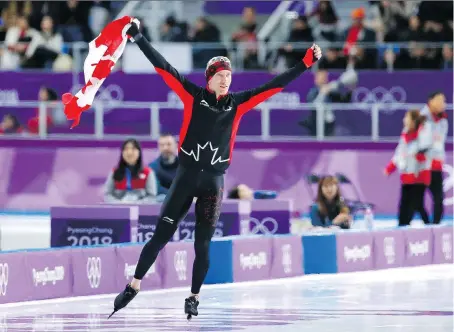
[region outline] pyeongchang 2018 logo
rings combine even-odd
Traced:
[[[453,188],[454,186],[454,176],[453,167],[452,165],[444,164],[443,167],[444,177],[445,175],[443,182],[443,190],[445,194],[445,197],[443,203],[446,206],[453,206],[454,204]]]
[[[7,288],[9,280],[9,267],[8,263],[0,263],[0,296],[5,296],[7,292]]]
[[[252,253],[248,254],[248,255],[241,253],[239,257],[240,263],[240,265],[243,270],[260,269],[268,264],[267,263],[267,256],[266,252],[261,251],[256,254]]]
[[[345,261],[348,262],[364,261],[369,258],[371,257],[371,246],[369,245],[365,245],[360,247],[356,246],[350,248],[347,246],[344,247],[344,253],[343,251]]]

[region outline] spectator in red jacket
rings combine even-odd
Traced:
[[[117,167],[109,175],[105,185],[105,202],[114,203],[137,203],[154,201],[157,194],[157,182],[154,172],[148,167],[143,167],[142,158],[142,151],[139,142],[134,139],[128,139],[123,143],[121,156]]]
[[[2,122],[0,124],[0,135],[9,134],[14,134],[20,133],[24,132],[17,117],[11,114],[6,114],[3,118]]]
[[[424,207],[424,194],[426,187],[430,185],[431,179],[431,160],[428,153],[427,153],[432,143],[431,126],[425,124],[427,118],[420,114],[419,110],[413,110],[406,113],[403,120],[404,126],[399,143],[395,151],[393,158],[384,171],[385,175],[389,175],[398,169],[400,173],[400,177],[402,185],[401,190],[401,198],[399,208],[399,226],[408,226],[413,218],[414,212],[418,211],[425,223],[429,223],[428,215]]]

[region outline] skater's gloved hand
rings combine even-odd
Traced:
[[[309,68],[316,62],[321,58],[322,54],[321,50],[319,46],[315,44],[313,44],[306,52],[305,57],[304,55],[303,61],[307,68]]]
[[[138,19],[134,18],[129,29],[126,32],[127,35],[134,40],[138,40],[139,39],[141,35],[139,29],[139,27],[140,23]]]

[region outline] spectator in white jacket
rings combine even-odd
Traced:
[[[26,59],[22,67],[25,68],[50,68],[54,61],[61,53],[63,45],[63,37],[57,32],[55,30],[52,18],[49,16],[44,16],[41,22],[41,31],[35,35],[33,37],[25,53]]]
[[[6,49],[1,58],[0,65],[3,70],[15,70],[19,68],[28,47],[31,41],[38,32],[34,29],[29,27],[28,19],[24,16],[20,16],[17,20],[17,25],[12,27],[8,29],[6,34],[5,41]]]

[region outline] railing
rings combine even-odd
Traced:
[[[403,116],[405,111],[411,109],[421,109],[425,104],[383,104],[351,103],[347,104],[329,103],[306,103],[285,105],[277,103],[262,103],[253,111],[260,111],[260,135],[238,135],[238,140],[242,141],[253,140],[276,141],[299,141],[316,140],[320,141],[327,140],[339,140],[348,141],[360,139],[364,141],[396,141],[399,135]],[[46,106],[55,106],[55,102],[51,103],[31,101],[25,101],[14,103],[0,103],[0,108],[4,107],[13,108],[39,108],[39,135],[40,139],[64,137],[66,139],[95,139],[118,138],[126,136],[126,134],[105,134],[106,125],[104,117],[106,109],[127,110],[141,109],[142,113],[147,108],[150,115],[150,135],[135,135],[144,140],[156,140],[161,132],[161,117],[160,113],[162,109],[172,109],[181,111],[183,108],[181,103],[171,102],[112,102],[108,103],[97,101],[93,104],[94,120],[94,134],[78,134],[74,133],[62,134],[56,134],[48,133]],[[316,136],[312,138],[305,136],[285,135],[276,135],[271,133],[272,125],[271,113],[281,110],[294,112],[307,110],[316,111]],[[346,114],[350,111],[357,112],[362,112],[370,117],[371,124],[370,129],[370,135],[338,136],[326,137],[325,132],[325,112],[327,107],[333,110]],[[384,115],[393,115],[392,122],[396,128],[391,135],[381,135],[380,124],[380,112]],[[357,116],[345,115],[344,120],[352,122],[358,120]],[[453,111],[453,104],[447,104],[447,110]],[[25,135],[10,134],[12,138]],[[343,115],[336,115],[337,120]],[[87,116],[85,112],[82,117]],[[163,112],[173,112],[167,110]],[[64,125],[69,126],[69,123]]]

